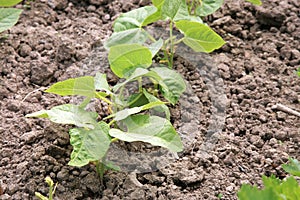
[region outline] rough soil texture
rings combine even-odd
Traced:
[[[197,119],[191,119],[190,113],[182,112],[174,107],[173,117],[178,128],[181,124],[175,120],[180,118],[181,122],[190,123],[190,128],[185,132],[197,132],[197,140],[181,154],[176,162],[157,171],[135,175],[124,173],[109,172],[104,179],[105,185],[101,187],[93,165],[80,168],[71,167],[67,165],[72,148],[69,143],[68,127],[55,125],[45,120],[23,118],[26,114],[43,109],[48,109],[59,104],[69,102],[71,98],[62,98],[44,93],[43,89],[51,84],[80,74],[83,65],[89,64],[94,51],[111,33],[112,22],[120,12],[126,12],[134,8],[147,4],[147,1],[103,0],[55,0],[51,1],[37,0],[30,3],[30,8],[25,9],[18,24],[7,33],[7,37],[0,40],[0,163],[0,199],[36,199],[33,192],[38,191],[46,195],[48,190],[43,178],[49,176],[58,183],[56,199],[192,199],[218,199],[217,195],[222,194],[222,199],[237,200],[237,192],[242,183],[261,184],[261,176],[273,174],[281,178],[287,177],[280,165],[287,162],[289,156],[300,159],[300,118],[272,108],[278,102],[300,112],[300,79],[294,73],[300,63],[300,3],[296,0],[265,0],[260,8],[241,1],[229,1],[216,13],[205,19],[227,41],[226,45],[211,55],[219,70],[220,75],[223,80],[227,99],[225,124],[213,148],[204,153],[201,147],[206,136],[210,121],[212,98],[207,90],[205,81],[193,67],[188,68],[184,60],[178,59],[177,69],[185,76],[198,98],[186,99],[184,103],[198,106],[201,111]],[[116,83],[116,78],[108,72],[110,83]],[[193,120],[199,122],[195,129]]]

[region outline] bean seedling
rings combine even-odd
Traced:
[[[71,144],[73,148],[69,165],[80,167],[94,162],[102,181],[105,170],[116,167],[104,162],[107,153],[111,144],[120,140],[127,142],[143,142],[168,149],[173,152],[180,152],[184,149],[181,139],[170,121],[170,112],[167,105],[175,105],[187,87],[180,74],[173,70],[173,62],[176,45],[182,42],[197,52],[210,52],[221,47],[225,43],[223,39],[203,22],[200,17],[210,14],[221,6],[222,1],[207,1],[209,0],[187,2],[183,0],[152,0],[153,6],[145,6],[120,15],[114,23],[113,28],[114,32],[104,45],[109,51],[108,58],[111,70],[117,76],[125,81],[110,87],[105,74],[98,73],[94,76],[87,76],[69,79],[52,85],[46,92],[64,96],[81,96],[85,98],[79,105],[67,104],[56,106],[49,110],[43,110],[27,115],[27,117],[34,117],[47,118],[56,123],[75,125],[79,128],[73,128],[69,131]],[[161,38],[156,39],[143,27],[160,20],[166,21],[169,27],[169,38],[165,40]],[[108,105],[108,115],[99,121],[98,113],[87,110],[89,104],[92,99],[99,99]],[[133,82],[139,83],[137,89],[128,96],[124,95],[125,86]],[[153,59],[162,51],[164,56],[160,63],[153,65]],[[165,117],[150,115],[149,109],[164,113]],[[175,27],[184,35],[181,39],[176,38],[173,33]],[[151,81],[151,86],[147,87],[144,83],[145,78]],[[167,62],[167,66],[161,64]]]

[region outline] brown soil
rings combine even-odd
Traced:
[[[237,192],[243,183],[248,183],[261,185],[261,176],[273,174],[281,178],[287,177],[280,165],[287,162],[289,156],[300,159],[300,122],[299,117],[271,108],[278,102],[300,112],[300,78],[296,77],[295,71],[300,64],[300,3],[296,0],[265,0],[263,6],[257,7],[243,1],[229,1],[216,13],[205,20],[228,42],[225,46],[211,55],[218,68],[220,75],[223,80],[227,100],[225,125],[212,149],[205,154],[201,146],[206,138],[211,116],[213,98],[207,89],[205,79],[193,68],[185,68],[186,62],[179,58],[177,68],[186,78],[199,100],[188,99],[184,102],[201,108],[198,121],[197,140],[181,154],[179,159],[170,165],[153,172],[139,174],[110,172],[104,176],[104,187],[101,187],[93,165],[80,168],[67,166],[72,148],[69,143],[68,127],[62,127],[44,120],[23,118],[26,114],[43,109],[48,109],[56,105],[69,102],[70,98],[62,98],[42,92],[44,88],[58,81],[77,76],[82,73],[83,66],[102,64],[106,62],[103,58],[95,61],[94,55],[103,40],[110,35],[112,22],[119,14],[148,3],[143,0],[85,0],[55,0],[51,1],[37,0],[30,3],[30,8],[25,9],[17,25],[8,32],[1,34],[7,36],[0,40],[0,157],[0,199],[35,199],[34,192],[38,191],[45,194],[49,191],[43,179],[48,176],[58,183],[56,199],[201,199],[217,199],[218,194],[222,194],[222,199],[237,199]],[[193,131],[193,121],[187,113],[177,113],[175,108],[173,114],[176,126],[180,127],[177,117],[191,126],[186,132]],[[116,78],[108,72],[109,81],[115,84]]]

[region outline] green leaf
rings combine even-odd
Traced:
[[[147,48],[141,45],[137,44],[122,44],[124,45],[119,45],[111,47],[108,57],[111,69],[117,76],[121,78],[126,76],[129,77],[130,75],[135,69],[140,68],[148,68],[152,63],[152,55],[151,51]]]
[[[0,8],[0,32],[2,32],[8,29],[9,29],[14,26],[17,22],[22,11],[21,9],[11,8]]]
[[[206,25],[196,22],[194,22],[183,20],[176,23],[176,27],[182,32],[183,32],[185,36],[183,40],[183,41],[187,46],[191,47],[194,51],[199,52],[206,52],[208,53],[213,51],[221,47],[225,44],[225,41],[216,33],[210,28]]]
[[[259,0],[245,0],[255,5],[262,5],[262,2]]]
[[[107,81],[106,74],[98,73],[97,73],[94,80],[95,81],[94,86],[95,84],[95,89],[98,90],[103,90],[109,93],[111,93],[111,90],[109,86]]]
[[[164,17],[168,17],[173,21],[177,21],[185,19],[189,16],[188,8],[186,2],[186,0],[165,0],[162,6],[162,14]]]
[[[94,77],[90,76],[86,76],[84,77],[74,78],[68,79],[64,81],[58,82],[54,84],[48,89],[45,92],[56,94],[63,96],[72,95],[79,95],[93,98],[95,95],[95,88]]]
[[[114,86],[113,88],[114,92],[118,91],[120,88],[121,87],[125,85],[130,82],[134,81],[138,78],[148,73],[149,71],[149,70],[142,68],[136,68],[132,74],[128,77],[127,77],[125,81]]]
[[[297,73],[297,74],[300,78],[300,68],[298,68]]]
[[[0,0],[0,7],[8,7],[13,6],[21,2],[23,0]]]
[[[163,40],[160,38],[159,40],[155,42],[148,46],[148,47],[150,50],[152,54],[152,58],[157,54],[163,45]]]
[[[223,4],[223,0],[202,0],[200,6],[199,5],[196,9],[196,14],[203,17],[204,16],[205,16],[209,15],[213,13],[220,8]]]
[[[134,115],[136,116],[131,116],[122,121],[127,127],[127,132],[124,132],[118,129],[111,129],[109,132],[110,135],[114,137],[124,141],[131,142],[140,141],[149,143],[155,146],[159,146],[164,147],[168,149],[173,152],[179,152],[183,150],[183,146],[181,140],[179,136],[172,125],[169,121],[163,118],[157,116],[141,115]]]
[[[286,172],[292,174],[292,175],[300,177],[300,162],[296,159],[294,159],[290,158],[289,161],[290,159],[290,163],[286,164],[283,164],[282,167]]]
[[[161,78],[158,82],[162,89],[162,93],[165,98],[174,105],[178,100],[179,98],[186,89],[186,86],[184,81],[180,74],[179,74],[173,70],[170,69],[165,67],[155,67],[157,68],[152,68],[151,70],[159,75]]]
[[[124,31],[120,32],[116,32],[112,34],[110,38],[104,43],[104,47],[107,49],[111,48],[110,47],[122,44],[134,44],[132,43],[140,44],[144,44],[146,41],[148,37],[148,33],[144,30],[139,28],[134,28],[136,29],[131,29]]]
[[[96,125],[94,129],[89,130],[82,128],[70,129],[70,143],[73,147],[73,150],[71,154],[71,159],[68,164],[74,166],[80,167],[86,165],[90,162],[101,160],[106,154],[109,148],[111,141],[109,134],[108,136],[109,131],[109,127],[105,122],[101,122]]]
[[[144,23],[147,18],[155,13],[156,13],[157,9],[155,6],[144,6],[146,7],[142,7],[120,15],[115,21],[113,26],[114,32],[119,32],[131,29],[140,28],[143,26],[148,25]]]
[[[114,120],[119,121],[120,121],[127,118],[128,117],[134,114],[136,114],[142,111],[150,109],[157,106],[164,105],[165,103],[161,101],[157,101],[155,102],[151,102],[146,104],[142,106],[130,108],[127,108],[117,112],[116,113],[109,116],[110,117],[114,116],[115,117]]]
[[[164,112],[166,116],[166,119],[170,120],[170,112],[168,106],[167,106],[164,104],[153,108],[155,111],[160,112]],[[160,100],[151,94],[149,93],[144,89],[143,88],[143,93],[146,98],[147,98],[149,102],[156,102],[160,101]]]
[[[62,124],[70,124],[75,125],[80,127],[93,128],[97,122],[96,120],[98,116],[99,115],[95,112],[90,112],[85,110],[79,106],[78,106],[71,104],[66,104],[62,105],[56,106],[48,110],[43,110],[26,115],[26,117],[28,117],[49,118],[52,122]]]

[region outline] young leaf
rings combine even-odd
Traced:
[[[0,0],[0,7],[8,7],[13,6],[21,2],[23,0]]]
[[[158,82],[162,89],[163,96],[170,102],[174,105],[178,100],[182,93],[186,90],[186,86],[184,81],[181,76],[181,75],[176,72],[175,71],[165,67],[156,67],[151,69],[154,72],[160,76],[162,78]]]
[[[84,77],[74,78],[68,79],[64,81],[58,82],[54,84],[48,89],[45,92],[51,93],[63,96],[72,95],[79,95],[93,98],[95,95],[95,88],[94,77],[90,76],[86,76]]]
[[[106,74],[97,73],[94,79],[95,83],[94,83],[96,91],[97,90],[103,90],[107,92],[107,93],[111,93],[111,90],[109,86],[107,81]]]
[[[290,163],[287,164],[283,164],[282,167],[285,171],[295,176],[296,176],[300,177],[300,162],[296,159],[294,159],[290,158],[289,161],[290,159]]]
[[[164,104],[153,108],[155,111],[160,112],[164,112],[166,116],[166,119],[170,120],[170,112],[168,106],[167,106]],[[160,101],[160,100],[151,94],[149,93],[144,89],[143,92],[144,96],[148,99],[149,102],[155,102]]]
[[[155,42],[148,46],[148,47],[150,50],[152,54],[152,58],[156,55],[163,45],[163,40],[160,38],[159,40]]]
[[[137,28],[141,28],[146,25],[144,22],[148,17],[154,14],[157,10],[158,9],[154,6],[145,6],[120,15],[115,21],[113,26],[114,32],[119,32],[131,29]]]
[[[223,4],[223,0],[202,0],[201,4],[196,9],[196,14],[200,16],[205,16],[209,15],[213,13],[220,8]]]
[[[183,146],[181,140],[179,136],[172,125],[169,121],[163,118],[157,116],[141,115],[134,115],[136,116],[131,116],[122,121],[127,127],[127,132],[124,132],[118,129],[111,129],[109,132],[110,135],[114,137],[124,141],[131,142],[140,141],[149,143],[155,146],[159,146],[164,147],[168,149],[173,152],[179,152],[183,150]]]
[[[300,78],[300,68],[298,68],[297,73],[297,74]]]
[[[262,5],[262,4],[261,0],[245,0],[255,5]]]
[[[26,117],[28,117],[49,118],[52,122],[62,124],[70,124],[75,125],[80,127],[93,128],[97,122],[96,121],[98,114],[95,112],[89,112],[78,106],[71,104],[63,104],[65,105],[60,105],[52,108],[49,110],[43,110],[33,113],[26,115]]]
[[[2,32],[8,29],[9,29],[16,24],[22,11],[21,9],[11,8],[0,8],[0,32]]]
[[[131,29],[124,31],[120,32],[116,32],[112,34],[110,38],[104,43],[104,47],[107,49],[111,48],[110,47],[122,44],[134,44],[132,43],[140,44],[144,44],[146,41],[148,37],[148,33],[144,30],[139,28],[134,28],[136,29]]]
[[[73,150],[71,154],[71,159],[68,164],[74,166],[80,167],[86,165],[90,162],[101,160],[106,154],[109,148],[111,141],[109,134],[108,136],[109,131],[109,127],[105,122],[101,122],[96,125],[94,129],[88,130],[84,128],[78,128],[70,130],[70,143],[73,147]]]
[[[186,0],[165,0],[162,6],[162,14],[164,17],[168,17],[173,21],[177,21],[181,20],[186,19],[187,16],[189,16],[188,8],[186,2]]]
[[[210,28],[206,25],[196,22],[194,22],[183,20],[182,21],[176,22],[176,27],[181,30],[180,31],[184,33],[185,37],[184,37],[183,41],[187,46],[191,47],[194,51],[199,52],[206,52],[208,53],[213,51],[221,47],[225,44],[224,40],[216,33]]]
[[[140,68],[148,68],[152,63],[152,55],[151,51],[147,48],[141,45],[135,44],[121,44],[123,45],[119,45],[111,47],[108,57],[111,69],[117,76],[121,78],[126,76],[129,77],[130,75],[135,69]]]

